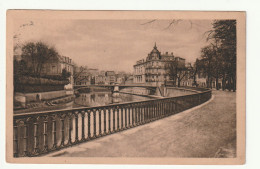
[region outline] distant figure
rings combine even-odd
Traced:
[[[40,101],[40,95],[38,93],[36,96],[36,101]]]

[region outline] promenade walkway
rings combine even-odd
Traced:
[[[201,105],[194,108],[166,118],[141,126],[101,138],[85,143],[56,152],[47,155],[49,156],[74,157],[235,157],[236,137],[236,105],[235,103],[236,93],[219,91],[213,91],[213,96],[211,100]]]

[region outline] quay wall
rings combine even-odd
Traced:
[[[62,97],[69,95],[72,95],[73,94],[73,90],[61,90],[59,91],[42,92],[32,93],[15,93],[15,98],[18,98],[25,97],[25,102],[32,102],[37,101],[48,100],[57,98]]]

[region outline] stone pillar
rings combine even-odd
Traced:
[[[115,84],[113,91],[113,92],[112,96],[115,97],[119,97],[119,85],[117,84]]]

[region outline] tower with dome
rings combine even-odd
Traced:
[[[167,64],[171,64],[175,59],[176,58],[178,58],[178,60],[181,64],[185,65],[185,59],[184,59],[180,57],[175,57],[171,51],[171,53],[165,52],[166,53],[161,53],[157,48],[156,41],[155,44],[153,48],[150,53],[149,52],[145,60],[144,59],[138,60],[134,66],[134,83],[137,84],[144,84],[148,85],[159,86],[166,83],[171,81],[169,76],[169,72],[166,67]]]

